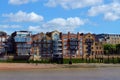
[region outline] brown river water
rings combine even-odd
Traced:
[[[7,71],[9,70],[1,71],[0,72],[0,80],[120,80],[120,67],[106,67],[108,68],[104,67],[106,68],[79,68],[73,69],[73,68],[57,69],[47,69],[39,70],[41,69],[35,70],[17,70],[11,71],[13,70]]]

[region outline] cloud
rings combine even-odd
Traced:
[[[49,7],[55,7],[59,5],[65,9],[73,9],[80,8],[87,7],[100,4],[104,1],[102,0],[48,0],[48,1],[45,5]]]
[[[7,3],[14,5],[19,5],[26,4],[30,2],[35,2],[39,0],[9,0],[9,2]]]
[[[116,2],[117,0],[114,1],[114,2],[107,4],[96,6],[92,7],[88,12],[88,15],[91,16],[96,16],[100,14],[102,14],[103,15],[105,20],[114,21],[120,19],[120,3]]]
[[[76,28],[77,28],[85,24],[86,21],[81,19],[77,17],[71,17],[66,19],[62,18],[56,18],[49,21],[45,23],[40,26],[29,26],[29,28],[28,30],[32,31],[30,30],[37,32],[46,32],[56,30],[58,30],[62,32],[68,32],[69,31],[74,32]]]
[[[0,25],[0,29],[6,29],[11,28],[9,29],[13,28],[11,29],[20,28],[23,26],[17,25],[10,25],[6,24],[4,25]]]
[[[90,33],[94,33],[92,31],[82,30],[80,30],[79,33],[85,33],[83,34]]]
[[[15,31],[24,30],[28,30],[24,27],[26,26],[15,24],[4,24],[0,25],[0,30],[5,32],[9,35],[11,35],[11,33],[13,33]]]
[[[119,3],[120,1],[120,0],[113,0],[113,2],[115,2]]]
[[[33,12],[29,13],[27,13],[22,11],[18,11],[17,13],[3,14],[3,17],[9,18],[6,20],[13,22],[39,22],[43,20],[43,16],[37,14]]]

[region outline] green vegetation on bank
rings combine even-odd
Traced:
[[[111,44],[105,44],[103,45],[104,49],[104,54],[108,55],[112,54],[116,55],[114,54],[120,54],[120,44],[113,44],[115,45]]]
[[[120,63],[120,58],[118,57],[108,57],[106,58],[95,58],[97,59],[93,58],[72,58],[71,60],[69,59],[63,59],[62,63],[65,64],[69,64],[69,60],[70,61],[73,63],[114,63],[112,64]],[[54,62],[49,59],[44,59],[39,61],[27,60],[15,60],[9,59],[7,60],[0,60],[0,63],[58,63],[59,65],[59,61],[57,62],[58,61],[54,61]]]
[[[115,64],[116,63],[120,63],[120,58],[116,58],[112,57],[114,58],[104,58],[92,59],[93,58],[89,59],[91,58],[81,59],[73,59],[71,60],[73,64],[74,63],[111,63]],[[65,64],[69,64],[70,59],[63,59],[63,63]]]
[[[43,60],[39,61],[27,60],[0,60],[0,63],[51,63],[50,60]]]

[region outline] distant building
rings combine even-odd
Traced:
[[[102,40],[100,41],[103,42],[105,44],[120,44],[120,35],[118,34],[99,34],[96,36],[100,39],[98,40]]]
[[[31,36],[31,32],[27,31],[15,31],[15,32],[11,34],[11,38],[13,49],[14,54],[19,56],[21,55],[25,56],[23,55],[31,55],[31,45],[32,41]]]
[[[5,43],[6,43],[7,35],[7,33],[6,32],[0,31],[0,55],[1,55],[5,54],[6,48],[7,47]]]

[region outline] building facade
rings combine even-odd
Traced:
[[[0,31],[0,55],[4,55],[6,51],[7,45],[6,47],[7,34],[6,32]]]
[[[88,33],[89,34],[84,34],[83,41],[83,46],[84,50],[83,53],[84,51],[84,56],[87,57],[95,55],[103,55],[104,52],[103,45],[96,36],[96,35]]]
[[[27,55],[31,55],[31,45],[32,41],[31,36],[31,32],[27,31],[15,31],[15,32],[11,34],[11,38],[13,50],[14,55],[18,55],[18,56],[22,55],[23,56]]]
[[[69,33],[63,34],[59,31],[55,31],[44,33],[40,33],[32,35],[31,32],[27,31],[16,31],[10,35],[8,39],[6,36],[6,33],[2,34],[1,32],[0,38],[1,42],[0,43],[2,45],[1,49],[2,50],[5,52],[5,46],[3,46],[4,43],[7,43],[7,50],[8,54],[10,52],[14,54],[12,55],[33,55],[38,56],[42,58],[68,58],[72,57],[73,58],[77,58],[88,57],[92,55],[96,55],[102,54],[104,53],[103,44],[107,43],[107,42],[111,43],[115,43],[113,42],[108,42],[111,41],[115,41],[117,43],[119,43],[119,35],[117,35],[117,38],[114,34],[114,38],[109,36],[99,34],[99,35],[89,33],[85,34],[81,33],[76,33],[78,34],[67,32]],[[6,37],[7,38],[7,42],[4,41],[6,41]],[[116,40],[113,40],[114,39]]]
[[[33,43],[32,50],[33,54],[36,54],[42,57],[43,58],[44,58],[59,57],[57,58],[62,57],[62,46],[61,33],[57,31],[52,31],[54,32],[47,32],[46,34],[42,33],[38,33],[38,34],[32,36]]]
[[[68,32],[68,34],[63,34],[62,36],[63,50],[63,57],[65,58],[69,58],[71,56],[76,58],[77,57],[81,57],[79,56],[83,55],[83,45],[82,38],[83,40],[82,36],[84,35],[78,33],[76,34],[75,34]]]
[[[62,58],[62,57],[64,58],[68,58],[72,57],[73,58],[77,58],[89,56],[97,54],[103,54],[104,50],[103,49],[102,43],[97,39],[96,35],[88,33],[89,34],[78,33],[76,34],[68,32],[67,34],[61,34],[63,33],[56,31],[52,31],[54,32],[47,32],[46,34],[42,33],[37,34],[32,36],[33,44],[32,50],[33,54],[41,55],[39,56],[44,57],[51,57],[51,58],[55,57]]]
[[[120,44],[120,35],[118,34],[98,34],[97,37],[105,44]]]

